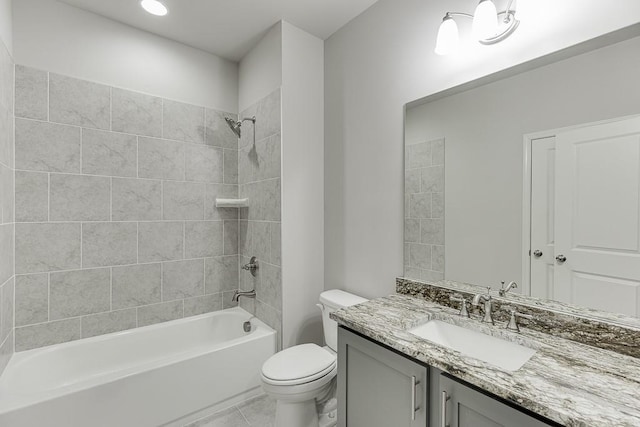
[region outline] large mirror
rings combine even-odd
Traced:
[[[522,67],[410,103],[405,109],[405,277],[427,281],[444,279],[500,288],[500,281],[517,281],[515,292],[638,317],[640,311],[640,40],[637,30],[619,38],[605,38],[573,52]]]

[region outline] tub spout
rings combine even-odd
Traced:
[[[255,298],[256,294],[255,290],[245,291],[235,290],[232,298],[232,302],[238,302],[240,297],[245,296],[243,297]]]

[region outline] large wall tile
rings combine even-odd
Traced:
[[[83,268],[124,265],[129,264],[135,264],[137,261],[137,224],[129,222],[108,222],[106,223],[84,223],[82,226],[82,264]]]
[[[181,299],[204,295],[205,291],[204,284],[204,259],[197,259],[195,260],[189,260],[163,263],[162,295],[163,301],[168,301],[176,299]]]
[[[431,263],[432,245],[413,244],[409,244],[409,266],[418,268],[426,270],[431,270]]]
[[[269,326],[277,331],[278,335],[278,347],[281,348],[282,322],[282,312],[281,312],[259,300],[255,300],[255,314],[259,319],[263,321]]]
[[[258,181],[280,177],[281,171],[281,141],[280,132],[256,142],[255,146],[251,145],[240,150],[239,153],[239,183],[244,184],[250,182]]]
[[[260,279],[257,283],[256,292],[256,297],[263,302],[279,311],[282,311],[282,302],[281,283],[282,279],[281,274],[281,268],[263,262],[260,266],[261,281]]]
[[[112,306],[113,310],[157,303],[161,301],[161,264],[147,264],[118,267],[112,268]]]
[[[109,312],[96,314],[85,316],[81,318],[82,334],[82,338],[86,338],[135,328],[137,325],[137,313],[135,308]]]
[[[138,326],[141,327],[182,318],[184,313],[183,306],[183,300],[178,300],[140,307],[138,309]]]
[[[0,342],[4,341],[11,333],[14,327],[14,315],[15,283],[14,279],[11,279],[0,288],[0,302],[1,300],[0,309],[1,316],[0,327]]]
[[[15,113],[16,117],[36,119],[45,121],[48,120],[48,72],[19,65],[15,66]]]
[[[152,178],[178,180],[183,180],[185,176],[185,144],[181,142],[171,141],[160,139],[139,137],[138,149],[139,159],[138,158],[139,177],[144,178]]]
[[[47,272],[42,274],[26,275],[18,275],[15,279],[15,318],[16,326],[22,326],[31,324],[42,323],[48,321],[49,293],[49,276]]]
[[[37,172],[15,171],[15,218],[16,222],[45,222],[48,220],[49,202],[49,174]]]
[[[224,150],[223,157],[224,155],[224,163],[223,167],[224,173],[223,180],[225,184],[238,184],[238,150]]]
[[[80,173],[80,128],[69,126],[23,119],[16,119],[15,126],[15,161],[16,169],[42,171]]]
[[[0,284],[2,284],[8,280],[14,273],[14,231],[15,227],[13,223],[0,225]]]
[[[410,169],[417,168],[427,167],[432,165],[432,148],[430,142],[417,143],[419,144],[408,145],[405,150],[405,164],[406,169]]]
[[[15,351],[24,351],[40,347],[57,344],[79,339],[81,338],[81,318],[73,318],[52,322],[16,328],[15,333]]]
[[[110,311],[110,297],[111,289],[110,268],[96,269],[51,273],[50,278],[50,319],[54,320],[102,312]]]
[[[1,163],[0,165],[0,223],[9,223],[14,222],[15,214],[14,174],[14,170]]]
[[[64,270],[80,268],[81,256],[81,247],[80,224],[61,223],[51,224],[33,223],[35,224],[15,224],[15,266],[17,274]]]
[[[110,129],[110,110],[111,96],[109,87],[91,82],[51,73],[49,77],[49,120],[53,122],[68,124],[97,129]]]
[[[169,100],[163,100],[163,134],[164,138],[197,143],[204,143],[204,129],[205,119],[204,108],[192,105]]]
[[[271,237],[270,262],[275,265],[278,266],[282,265],[281,256],[281,223],[274,222],[270,224],[271,232]]]
[[[4,106],[0,106],[0,162],[8,167],[13,168],[14,164],[14,117],[12,111]]]
[[[421,171],[421,192],[444,192],[444,166],[432,166],[434,167],[423,168]]]
[[[217,311],[222,309],[222,294],[214,294],[212,295],[208,295],[185,299],[184,302],[184,317],[199,315],[212,312]]]
[[[160,220],[162,217],[162,186],[160,181],[150,180],[113,178],[112,183],[112,220],[117,221],[137,221]]]
[[[421,243],[436,245],[444,245],[444,221],[441,217],[440,219],[424,219],[420,220],[420,239]],[[405,230],[405,241],[409,241],[406,237],[416,237],[415,231],[411,231],[409,235]]]
[[[183,223],[179,222],[143,222],[138,224],[138,256],[139,262],[143,263],[161,261],[179,260],[183,258]]]
[[[211,109],[206,109],[205,114],[205,140],[206,144],[219,147],[238,150],[238,138],[231,130],[224,119],[228,117],[234,120],[238,119],[237,114],[226,113]]]
[[[162,131],[162,99],[160,98],[147,95],[122,89],[112,88],[112,130],[114,131],[147,136],[161,137]]]
[[[271,236],[270,223],[266,222],[250,221],[240,221],[239,240],[239,251],[242,255],[250,257],[255,255],[258,259],[270,261],[271,257],[270,251],[271,247]]]
[[[52,174],[50,178],[50,221],[104,221],[110,219],[111,182],[109,178],[105,177],[72,175]]]
[[[235,256],[228,256],[205,259],[205,280],[206,294],[215,294],[226,291],[231,291],[239,288],[239,257]]]
[[[225,255],[233,255],[239,253],[239,224],[238,220],[225,220],[224,223],[224,249],[223,251]]]
[[[223,183],[223,150],[219,148],[203,145],[188,144],[185,153],[186,175],[186,180],[191,181],[201,181],[213,183]]]
[[[279,88],[266,97],[262,99],[258,102],[256,116],[257,120],[255,125],[256,141],[258,141],[275,134],[281,131],[281,92]]]
[[[163,212],[165,220],[202,220],[204,217],[204,199],[205,185],[198,183],[176,182],[168,181],[163,183]]]
[[[137,138],[132,135],[88,129],[82,129],[82,172],[86,174],[126,177],[137,177]]]
[[[409,215],[410,218],[431,218],[431,193],[420,193],[418,194],[412,194],[409,196],[410,200],[410,204]]]
[[[240,185],[240,198],[250,198],[250,207],[248,210],[248,219],[259,221],[275,221],[277,222],[281,220],[281,190],[280,179],[270,179],[272,180],[261,181],[243,185]]]
[[[432,248],[432,270],[438,272],[445,272],[445,247],[440,245],[433,245]]]
[[[223,255],[223,221],[190,221],[185,223],[185,257],[190,258],[213,257]]]

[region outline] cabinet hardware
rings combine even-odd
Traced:
[[[447,423],[446,417],[447,401],[449,401],[450,397],[448,396],[446,391],[442,391],[441,408],[441,427],[450,427]]]
[[[563,255],[562,254],[555,257],[556,261],[561,264],[562,263],[566,262],[567,258]]]
[[[413,422],[416,418],[416,412],[420,410],[420,406],[416,406],[416,388],[420,383],[415,376],[411,376],[411,419]]]

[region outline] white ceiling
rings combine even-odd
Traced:
[[[132,26],[209,52],[234,61],[240,60],[271,26],[280,20],[284,20],[324,40],[378,0],[162,0],[169,10],[169,14],[164,17],[156,17],[145,12],[139,5],[139,0],[60,0],[66,3]]]

